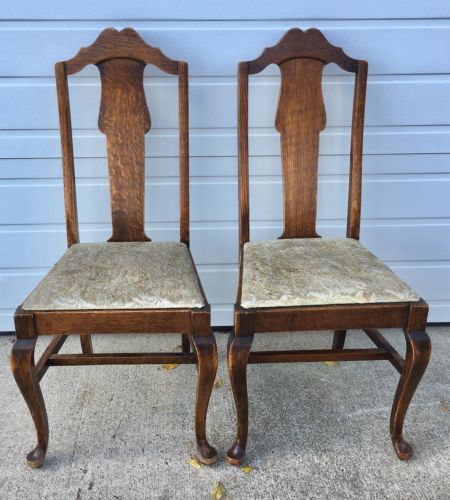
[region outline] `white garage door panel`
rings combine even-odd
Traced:
[[[450,300],[450,264],[446,262],[415,264],[410,263],[403,265],[400,263],[395,263],[390,266],[398,275],[401,278],[413,287],[418,293],[422,297],[426,300]]]
[[[450,217],[450,205],[447,200],[450,187],[450,177],[429,176],[423,180],[420,176],[411,179],[381,178],[366,180],[363,186],[364,200],[362,214],[365,219],[401,218]],[[47,184],[35,183],[8,183],[4,182],[0,187],[0,224],[51,224],[64,222],[63,199],[62,186],[57,180]],[[237,217],[237,183],[233,180],[225,182],[191,182],[191,221],[235,221]],[[82,223],[110,222],[109,201],[109,189],[106,183],[92,183],[79,182],[77,191],[79,220]],[[146,188],[146,221],[171,222],[178,220],[178,210],[177,205],[178,185],[169,181],[165,183],[153,183]],[[251,183],[250,209],[252,220],[278,220],[282,218],[281,182],[257,180]],[[337,176],[336,178],[324,177],[319,179],[318,200],[318,219],[342,219],[346,217],[346,207],[347,179]],[[422,194],[429,191],[434,193],[430,200]]]
[[[273,2],[273,0],[248,0],[244,2],[233,2],[232,9],[229,2],[212,2],[208,0],[166,0],[162,2],[149,2],[141,0],[109,0],[107,8],[107,19],[177,19],[181,20],[202,19],[206,20],[215,19],[288,19],[308,16],[317,19],[343,18],[347,19],[386,18],[427,18],[450,17],[450,8],[447,0],[431,0],[424,2],[381,0],[374,2],[356,2],[352,0],[342,0],[338,3],[333,0],[304,0],[300,3],[296,0],[285,0],[281,2]],[[105,1],[91,0],[81,0],[65,3],[62,10],[60,0],[48,0],[38,3],[34,3],[27,0],[16,0],[7,4],[0,12],[0,19],[54,19],[57,11],[59,19],[99,19],[105,16]]]
[[[415,267],[411,264],[403,265],[399,262],[389,265],[403,280],[407,282],[426,300],[450,300],[450,267],[446,264],[419,265]],[[236,295],[237,273],[236,265],[226,268],[204,269],[199,265],[199,274],[210,304],[234,303]],[[0,283],[3,288],[8,290],[8,295],[3,301],[4,309],[11,309],[18,306],[45,275],[45,271],[35,271],[29,272],[25,271],[8,274],[0,273]],[[441,288],[437,295],[434,283],[438,284]]]
[[[450,154],[416,154],[400,155],[365,155],[363,162],[363,174],[366,176],[374,174],[423,174],[450,173]],[[62,173],[62,164],[60,159],[35,159],[0,159],[0,179],[61,179]],[[236,157],[190,157],[190,175],[193,180],[197,177],[237,177],[238,162]],[[177,157],[161,158],[146,158],[146,171],[149,182],[158,177],[173,177],[177,178],[179,165]],[[75,165],[77,179],[94,178],[107,178],[107,162],[105,158],[76,158]],[[281,171],[281,164],[279,156],[255,156],[250,158],[250,171],[252,176],[266,175],[279,175]],[[349,170],[349,155],[322,156],[319,159],[319,172],[324,175],[338,174],[347,175]]]
[[[450,221],[444,223],[438,220],[428,223],[422,220],[409,222],[405,221],[379,221],[362,225],[361,234],[361,242],[381,259],[388,261],[426,260],[441,261],[446,260],[450,254]],[[0,232],[0,260],[3,268],[27,268],[50,267],[57,261],[66,249],[66,236],[64,226],[57,229],[49,229],[44,226],[31,229],[17,228]],[[191,250],[197,264],[236,264],[238,259],[238,226],[234,224],[230,227],[191,227]],[[282,233],[281,222],[269,225],[253,224],[251,230],[251,240],[275,239]],[[81,226],[80,237],[82,242],[104,242],[110,237],[111,231],[109,227],[86,228]],[[175,241],[179,236],[178,227],[155,228],[150,226],[145,229],[153,241]],[[318,233],[324,237],[345,237],[345,221],[327,222],[318,223]],[[14,247],[14,252],[9,251]]]
[[[450,123],[450,77],[390,77],[371,77],[368,83],[365,123],[369,126],[414,125],[445,125]],[[58,129],[56,93],[53,81],[49,79],[13,79],[0,85],[0,108],[6,111],[0,115],[0,129]],[[218,128],[235,127],[237,122],[235,79],[205,78],[190,80],[190,126],[194,128]],[[157,78],[155,84],[147,79],[145,87],[153,128],[178,128],[178,90],[175,78]],[[72,122],[74,128],[95,128],[98,120],[100,97],[100,87],[97,78],[74,79],[70,90]],[[250,88],[249,119],[250,127],[273,127],[279,90],[278,78],[253,78]],[[354,86],[351,78],[329,77],[324,80],[323,89],[328,126],[350,126]]]
[[[450,126],[413,126],[411,127],[366,127],[364,138],[364,154],[410,154],[433,153],[450,153]],[[0,131],[0,158],[57,158],[61,156],[60,138],[58,131]],[[191,129],[190,136],[190,155],[195,156],[236,156],[237,152],[236,130],[232,129],[214,129],[205,130]],[[105,136],[96,130],[88,131],[74,130],[74,148],[76,157],[105,157],[106,145]],[[175,130],[153,130],[146,137],[146,156],[178,156],[178,137]],[[250,155],[271,156],[279,154],[280,146],[279,135],[271,129],[251,129],[249,141]],[[320,153],[326,155],[348,154],[350,145],[350,128],[326,128],[321,135]]]
[[[271,46],[291,27],[318,27],[336,46],[341,46],[352,57],[369,61],[363,173],[364,177],[361,241],[415,287],[431,303],[430,321],[450,321],[450,58],[450,4],[448,0],[367,2],[316,0],[274,2],[267,0],[211,2],[207,0],[119,1],[80,0],[76,2],[5,0],[0,11],[0,79],[0,331],[13,329],[12,312],[66,248],[61,170],[61,154],[53,63],[73,57],[80,47],[91,44],[103,28],[134,26],[148,43],[158,46],[170,57],[188,61],[190,74],[191,248],[213,308],[214,324],[231,324],[236,285],[237,253],[237,143],[236,74],[238,61],[256,58],[264,47]],[[178,239],[178,151],[177,80],[150,67],[146,69],[145,86],[153,126],[146,139],[146,225],[148,234],[157,242]],[[82,241],[105,241],[111,233],[105,138],[97,129],[100,87],[97,68],[90,67],[70,79]],[[279,89],[279,70],[271,65],[259,76],[250,78],[250,104],[251,239],[273,239],[281,233],[282,195],[280,172],[280,138],[273,125]],[[321,135],[319,166],[319,211],[318,232],[324,236],[343,237],[345,233],[353,76],[330,64],[324,70],[324,92],[328,127]]]
[[[348,54],[355,58],[364,58],[370,61],[371,74],[405,74],[450,73],[450,60],[447,56],[450,42],[450,22],[441,20],[419,21],[328,21],[301,20],[297,21],[279,21],[231,22],[211,21],[207,23],[188,21],[181,27],[179,22],[162,21],[156,22],[132,22],[133,26],[148,43],[161,47],[169,57],[189,61],[191,76],[235,76],[238,61],[252,59],[259,55],[263,47],[275,45],[287,29],[296,26],[304,29],[313,26],[320,28],[334,45],[343,46]],[[131,22],[31,22],[3,22],[0,26],[0,45],[9,49],[0,52],[0,73],[4,76],[52,76],[54,62],[71,58],[80,47],[90,45],[102,29],[112,25],[118,28],[127,27]]]
[[[449,322],[450,314],[450,301],[427,301],[430,308],[429,311],[428,322],[444,323],[445,324]],[[218,324],[230,324],[228,323],[215,323]],[[228,317],[232,318],[232,314]]]

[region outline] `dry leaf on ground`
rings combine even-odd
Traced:
[[[324,364],[328,366],[339,366],[339,362],[337,361],[323,361],[323,365]]]
[[[441,400],[440,403],[440,408],[445,411],[448,411],[448,405],[445,400]]]
[[[254,469],[253,467],[249,465],[244,465],[246,466],[242,466],[241,469],[244,473],[251,473]]]
[[[199,460],[197,456],[191,456],[188,461],[189,465],[190,465],[194,468],[199,469],[203,466],[202,465]]]
[[[223,386],[224,382],[222,378],[218,377],[215,382],[214,384],[214,388],[217,389],[221,388]]]
[[[214,500],[221,500],[224,496],[226,491],[224,486],[221,482],[217,482],[212,492],[211,493],[211,499]]]
[[[172,364],[162,364],[161,367],[165,370],[169,371],[175,369],[180,365],[174,363]]]

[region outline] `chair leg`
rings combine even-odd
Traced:
[[[190,344],[189,335],[187,334],[183,334],[181,335],[182,339],[182,352],[187,354],[190,353]]]
[[[404,366],[397,389],[394,400],[391,414],[390,425],[391,438],[396,454],[400,460],[407,460],[412,457],[413,451],[412,446],[403,439],[403,427],[405,416],[416,389],[427,367],[431,353],[431,342],[425,330],[413,331],[405,329],[405,333],[407,348]]]
[[[218,452],[208,443],[206,435],[206,419],[208,406],[216,375],[218,362],[217,349],[215,339],[211,332],[206,336],[192,336],[193,344],[197,355],[198,371],[198,377],[196,399],[196,406],[195,427],[197,446],[200,461],[205,464],[212,464],[218,459]]]
[[[253,340],[253,335],[245,336],[233,336],[228,347],[228,368],[236,407],[237,419],[237,435],[234,443],[227,453],[227,462],[233,465],[241,465],[244,461],[247,441],[248,429],[248,405],[247,382],[247,364],[250,351]]]
[[[28,339],[17,339],[13,347],[11,354],[11,368],[17,384],[28,406],[33,419],[37,435],[37,446],[26,456],[27,464],[34,468],[38,468],[44,463],[47,449],[49,436],[48,421],[45,405],[35,369],[34,360],[34,353],[36,342],[36,338]]]
[[[83,354],[93,354],[93,350],[92,341],[91,335],[80,335],[80,339],[82,351]]]
[[[344,347],[346,336],[347,331],[345,330],[336,330],[334,333],[333,338],[332,350],[342,350]]]

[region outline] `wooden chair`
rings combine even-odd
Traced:
[[[229,339],[228,364],[237,412],[237,437],[226,457],[231,464],[241,464],[245,457],[248,423],[248,407],[246,373],[247,363],[388,360],[401,374],[392,409],[390,428],[392,441],[398,457],[404,461],[412,456],[412,447],[404,440],[402,432],[406,411],[429,360],[432,345],[425,331],[429,306],[358,242],[360,228],[363,125],[368,62],[351,59],[342,50],[330,44],[319,30],[291,29],[276,46],[265,49],[258,59],[238,64],[238,121],[240,256],[239,284],[234,319],[234,332]],[[249,242],[248,95],[248,75],[258,74],[272,62],[280,67],[281,86],[275,126],[281,135],[281,150],[284,202],[284,231],[277,241]],[[352,121],[347,229],[347,239],[321,239],[316,232],[317,176],[319,133],[325,128],[326,118],[321,89],[323,67],[329,63],[335,63],[341,68],[356,75]],[[254,334],[265,332],[324,330],[335,330],[332,349],[250,352]],[[376,347],[369,349],[344,349],[346,329],[363,329]],[[406,359],[400,356],[376,328],[402,328],[406,338]]]
[[[26,456],[28,464],[36,468],[43,464],[47,449],[49,433],[45,406],[39,383],[49,366],[127,364],[160,364],[173,363],[196,364],[198,369],[195,428],[199,457],[204,464],[214,463],[218,453],[207,441],[205,430],[206,413],[217,367],[217,350],[210,326],[210,309],[204,293],[189,248],[188,63],[169,59],[160,50],[146,44],[134,30],[127,28],[120,32],[113,29],[105,29],[91,46],[81,49],[75,57],[55,65],[60,121],[68,250],[15,313],[16,340],[11,355],[12,372],[29,408],[37,431],[37,447]],[[143,72],[148,63],[171,75],[178,75],[179,88],[179,172],[180,242],[167,243],[151,242],[144,232],[144,139],[150,127],[150,117],[144,93]],[[99,128],[106,135],[112,217],[112,235],[108,242],[97,244],[79,244],[73,152],[67,76],[78,72],[90,64],[95,64],[100,71],[102,87]],[[94,353],[90,336],[94,333],[182,333],[182,353]],[[67,337],[73,334],[81,334],[82,354],[57,354]],[[49,335],[53,338],[37,363],[33,361],[38,335]]]

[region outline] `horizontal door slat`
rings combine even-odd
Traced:
[[[363,222],[361,232],[361,242],[381,259],[391,261],[443,261],[450,257],[450,222],[432,223],[425,220],[420,224],[412,224],[407,221],[367,223]],[[58,229],[47,229],[43,226],[38,226],[34,229],[21,229],[17,225],[14,230],[0,230],[0,260],[3,268],[27,268],[50,267],[59,259],[66,249],[66,237],[63,225]],[[214,223],[214,227],[191,227],[191,248],[196,263],[200,265],[207,264],[236,264],[238,259],[238,237],[237,224],[230,227]],[[251,240],[276,239],[282,232],[281,220],[280,222],[261,227],[251,226]],[[90,229],[81,226],[80,237],[82,242],[105,242],[110,236],[112,231],[109,227]],[[147,225],[146,232],[155,241],[176,241],[179,236],[178,227],[155,228]],[[336,224],[318,223],[318,233],[324,237],[345,237],[345,221],[337,221]]]
[[[389,77],[369,79],[367,91],[367,102],[365,118],[365,126],[446,125],[450,123],[450,78],[445,76],[424,78]],[[4,112],[0,114],[0,129],[58,129],[56,93],[53,79],[34,79],[31,83],[24,79],[14,79],[14,81],[0,80],[0,107]],[[190,127],[195,128],[234,128],[237,122],[236,83],[234,79],[227,80],[210,78],[190,81]],[[151,79],[146,81],[145,90],[154,128],[178,128],[177,78],[166,78],[153,83]],[[100,85],[98,79],[89,79],[89,84],[76,78],[70,88],[72,122],[74,129],[96,128],[100,102]],[[250,85],[249,120],[250,127],[273,127],[279,90],[278,78],[265,79],[253,78]],[[323,88],[328,126],[350,126],[353,95],[353,78],[325,78]]]
[[[365,155],[363,161],[363,175],[384,174],[431,174],[450,173],[450,154],[399,154],[397,155]],[[0,159],[0,179],[60,179],[62,175],[62,164],[60,159],[54,158],[32,158],[28,159]],[[237,157],[190,157],[190,175],[192,179],[199,177],[237,177]],[[160,178],[177,177],[179,166],[177,157],[154,157],[146,159],[146,175],[149,180]],[[106,158],[76,158],[76,171],[77,179],[87,179],[91,178],[104,179],[108,177],[107,163]],[[256,156],[250,157],[250,173],[252,177],[265,176],[278,176],[281,172],[281,161],[279,156]],[[349,169],[349,155],[320,155],[319,160],[319,175],[348,175]]]
[[[274,45],[289,28],[298,27],[305,29],[313,26],[322,30],[332,44],[343,47],[351,57],[370,60],[370,71],[374,74],[407,74],[450,73],[450,62],[447,49],[450,43],[450,23],[446,20],[422,20],[336,21],[296,20],[290,21],[258,21],[240,22],[212,21],[205,24],[200,21],[180,23],[167,21],[146,21],[133,22],[133,26],[142,36],[146,42],[161,47],[169,57],[188,61],[190,76],[235,76],[238,61],[253,59],[259,55],[262,47]],[[6,76],[52,76],[54,62],[73,57],[80,47],[91,45],[101,30],[111,25],[111,21],[93,21],[64,23],[48,21],[44,23],[23,21],[19,23],[5,22],[0,25],[0,46],[9,48],[0,52],[0,74]],[[114,23],[117,28],[129,26],[129,22]],[[95,74],[90,69],[83,74]],[[333,67],[329,72],[338,73]]]
[[[286,0],[276,3],[271,0],[248,0],[244,2],[236,0],[229,2],[212,2],[208,0],[197,0],[196,2],[168,0],[148,3],[140,0],[110,0],[108,4],[107,17],[111,20],[127,19],[137,21],[144,19],[206,20],[225,19],[290,19],[308,16],[315,19],[331,19],[335,18],[356,19],[363,19],[427,18],[450,17],[450,9],[446,0],[430,0],[425,3],[419,2],[393,2],[389,0],[377,0],[377,2],[355,2],[351,0],[342,0],[338,3],[332,0],[312,1],[305,1],[299,4],[297,0]],[[10,20],[15,19],[45,20],[58,18],[62,20],[81,19],[100,19],[106,16],[104,4],[87,0],[63,3],[53,0],[39,3],[18,0],[8,4],[0,11],[0,19]]]
[[[364,153],[369,155],[378,154],[442,154],[450,153],[450,126],[413,126],[411,127],[366,127],[364,135]],[[59,131],[42,131],[0,131],[0,159],[57,158],[61,156]],[[236,129],[223,129],[207,130],[190,129],[190,156],[209,157],[235,157],[237,153]],[[146,137],[146,157],[178,157],[178,138],[176,130],[151,130]],[[106,146],[105,137],[97,131],[86,131],[74,130],[74,150],[76,158],[105,158]],[[275,156],[280,154],[280,136],[272,129],[251,129],[249,138],[250,156]],[[350,129],[346,127],[326,128],[321,134],[320,153],[324,155],[335,155],[348,154],[350,145]]]
[[[450,205],[447,200],[450,187],[450,178],[445,178],[429,176],[422,179],[420,177],[400,179],[387,178],[372,180],[369,176],[363,183],[364,201],[362,211],[363,218],[368,219],[450,217]],[[64,222],[63,193],[61,182],[50,182],[45,184],[14,184],[0,185],[0,224],[51,224]],[[237,217],[237,185],[235,179],[225,182],[191,182],[191,221],[235,221]],[[107,183],[89,182],[78,184],[77,190],[79,219],[80,223],[102,223],[110,221],[109,190]],[[178,220],[178,185],[173,182],[147,184],[146,191],[146,221],[151,222],[172,222]],[[282,219],[282,196],[281,181],[258,181],[251,182],[250,212],[253,220],[273,221]],[[318,219],[345,219],[347,211],[346,201],[348,184],[345,178],[319,178],[318,201]],[[426,197],[424,193],[434,193]]]

